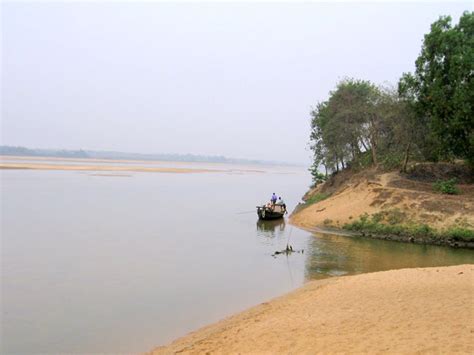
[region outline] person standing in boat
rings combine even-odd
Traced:
[[[286,205],[284,201],[281,196],[278,199],[277,203],[276,204],[281,206],[282,210],[286,212],[284,213],[287,213],[286,209]]]
[[[271,201],[273,205],[275,205],[277,201],[277,197],[275,193],[274,192],[271,198]]]

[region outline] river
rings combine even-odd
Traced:
[[[186,174],[133,172],[116,174],[71,171],[1,170],[1,215],[2,353],[119,353],[144,352],[195,329],[297,288],[308,280],[398,268],[449,265],[474,262],[472,251],[311,233],[291,226],[285,221],[262,223],[257,221],[255,206],[269,199],[273,192],[282,195],[290,209],[294,208],[310,184],[310,177],[306,169],[290,167],[236,167],[221,165],[221,172]],[[273,257],[273,253],[284,248],[288,242],[296,249],[304,249],[304,253]],[[216,165],[187,164],[192,167],[216,168]]]

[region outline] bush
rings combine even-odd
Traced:
[[[367,152],[363,152],[355,161],[351,162],[351,166],[356,170],[363,170],[372,166],[372,158],[371,153],[372,152],[368,151]]]
[[[411,228],[409,229],[409,233],[410,233],[415,236],[432,236],[434,235],[434,231],[432,228],[425,224],[420,224],[422,225],[415,225]]]
[[[376,234],[389,234],[403,236],[419,236],[421,237],[434,236],[435,232],[432,228],[424,224],[419,225],[417,224],[401,224],[402,221],[405,214],[397,209],[389,211],[385,211],[373,214],[370,216],[366,213],[360,216],[358,220],[344,225],[342,228],[355,231],[363,231],[372,232]],[[382,223],[385,219],[389,224]]]
[[[393,153],[391,154],[387,154],[383,156],[380,163],[384,170],[392,170],[401,167],[403,159],[402,155],[400,154]]]
[[[378,223],[382,222],[384,218],[384,214],[381,212],[377,212],[379,213],[372,214],[372,216],[371,218],[373,223]]]
[[[312,176],[312,178],[313,182],[312,187],[315,187],[320,184],[327,180],[327,176],[319,171],[317,166],[312,165],[308,170],[309,170]]]
[[[469,228],[457,225],[441,231],[437,231],[425,224],[418,224],[412,223],[404,224],[400,223],[388,224],[380,223],[385,219],[390,219],[390,216],[396,215],[400,216],[404,214],[398,210],[394,210],[390,211],[386,211],[373,214],[370,216],[366,213],[360,216],[358,220],[344,225],[343,228],[349,230],[361,232],[370,232],[375,234],[398,235],[398,236],[427,238],[437,238],[457,241],[474,242],[474,230]]]
[[[460,227],[452,227],[442,233],[442,236],[451,239],[458,241],[474,241],[474,230]]]
[[[449,194],[453,195],[455,194],[459,194],[459,189],[456,185],[457,181],[456,177],[448,180],[439,180],[433,184],[433,190],[437,192],[439,192],[443,194]]]
[[[316,193],[308,198],[305,202],[305,205],[310,205],[321,201],[328,198],[330,195],[331,194],[321,193]]]

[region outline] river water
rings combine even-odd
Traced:
[[[472,251],[310,233],[291,226],[285,221],[262,223],[257,221],[255,205],[266,201],[273,191],[282,195],[291,210],[297,204],[310,183],[310,176],[304,168],[268,167],[237,168],[223,165],[219,173],[183,174],[122,172],[113,177],[103,173],[64,171],[1,170],[1,219],[2,353],[118,353],[143,352],[200,327],[299,287],[307,280],[399,268],[449,265],[474,262]],[[273,257],[274,251],[283,249],[288,241],[297,249],[304,249],[304,253]],[[189,164],[193,167],[208,166]]]

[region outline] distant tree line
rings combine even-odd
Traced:
[[[67,158],[102,159],[133,160],[156,161],[194,162],[211,163],[242,164],[271,165],[291,165],[290,163],[269,161],[232,158],[228,158],[224,156],[211,156],[188,154],[147,154],[109,151],[79,150],[47,149],[33,149],[20,146],[0,146],[0,155],[11,156],[23,156],[44,157]]]
[[[404,73],[396,89],[378,86],[366,80],[346,79],[339,82],[334,90],[330,92],[328,100],[318,103],[311,113],[311,125],[310,146],[314,154],[314,162],[311,170],[316,183],[329,174],[350,167],[382,166],[386,168],[399,168],[405,172],[409,160],[432,161],[463,159],[474,165],[474,117],[473,113],[474,97],[474,12],[465,12],[457,25],[452,26],[450,16],[442,17],[431,25],[431,32],[425,35],[420,55],[417,59],[415,73]]]
[[[52,157],[75,158],[91,158],[87,152],[83,150],[67,150],[45,149],[32,149],[20,146],[0,146],[0,155],[13,156],[23,156],[46,157]]]

